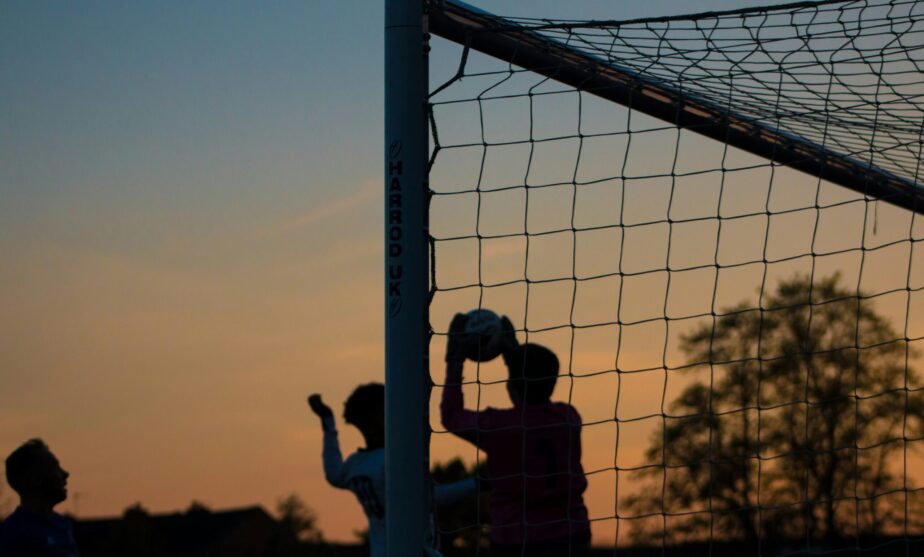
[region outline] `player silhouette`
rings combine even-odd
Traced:
[[[368,520],[370,553],[372,557],[385,557],[385,462],[384,457],[385,435],[385,396],[384,385],[377,383],[369,383],[356,388],[344,404],[344,421],[359,429],[367,445],[343,460],[341,454],[333,411],[322,401],[320,394],[313,394],[308,397],[308,403],[313,412],[320,418],[324,435],[322,456],[325,477],[332,486],[353,491],[360,503]],[[436,506],[445,506],[474,495],[477,488],[475,478],[438,486],[433,493]],[[435,525],[431,524],[430,545],[435,545]],[[426,555],[439,555],[434,551],[427,550]]]
[[[518,344],[510,319],[503,317],[504,340],[503,357],[509,373],[507,389],[513,407],[503,409],[491,408],[475,411],[465,409],[461,385],[465,358],[472,353],[473,335],[465,333],[466,316],[458,313],[451,322],[446,353],[446,377],[440,409],[443,426],[450,432],[478,446],[487,456],[487,479],[491,489],[490,504],[492,555],[525,557],[584,556],[591,542],[588,514],[582,495],[588,485],[581,464],[581,417],[572,405],[550,400],[559,372],[558,358],[550,349],[537,344]]]
[[[79,555],[70,520],[54,512],[53,508],[67,498],[67,479],[69,475],[60,465],[59,461],[42,440],[36,438],[26,442],[11,453],[6,460],[6,475],[8,483],[20,497],[20,503],[16,510],[0,524],[0,557],[75,557]]]

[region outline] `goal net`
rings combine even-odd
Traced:
[[[924,118],[924,2],[901,0],[807,2],[766,8],[631,21],[567,21],[498,16],[450,0],[429,2],[430,62],[429,128],[430,370],[432,378],[430,460],[443,465],[457,456],[488,485],[475,502],[438,511],[444,554],[485,554],[491,534],[491,474],[489,455],[441,425],[439,403],[446,386],[441,368],[452,315],[482,307],[510,317],[520,342],[540,343],[557,353],[561,366],[552,400],[571,404],[581,416],[582,469],[594,547],[675,555],[912,554],[924,550],[924,366],[919,357],[924,327],[924,234],[921,164]],[[467,409],[510,408],[508,369],[499,359],[465,365],[463,392]],[[581,470],[536,471],[524,464],[523,482]],[[450,466],[442,465],[434,481],[450,481]]]

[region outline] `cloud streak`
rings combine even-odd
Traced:
[[[271,230],[275,233],[286,233],[312,226],[319,222],[354,210],[377,201],[381,195],[381,185],[380,180],[369,179],[361,183],[359,189],[348,195],[336,198],[315,206],[303,213],[288,219],[278,224]]]

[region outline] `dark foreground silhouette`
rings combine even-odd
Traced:
[[[0,557],[75,557],[79,555],[73,533],[71,521],[55,512],[54,507],[67,499],[67,480],[69,475],[61,466],[58,460],[42,440],[36,438],[28,441],[13,451],[7,458],[5,463],[7,482],[19,496],[19,504],[15,511],[0,524]]]
[[[216,511],[195,505],[185,512],[161,514],[149,514],[138,506],[131,508],[121,517],[109,519],[84,520],[76,522],[76,536],[81,548],[81,557],[301,557],[328,556],[357,557],[368,554],[368,549],[360,545],[331,544],[319,541],[301,541],[284,520],[278,520],[259,506]]]
[[[312,557],[359,557],[368,555],[368,546],[357,544],[341,544],[322,542],[299,542],[277,521],[259,506],[241,509],[194,513],[179,513],[101,520],[76,521],[76,531],[82,557]],[[760,550],[749,544],[716,542],[712,543],[694,543],[675,546],[627,547],[614,551],[613,547],[594,546],[586,553],[587,557],[728,557],[775,556],[807,557],[811,555],[842,557],[906,557],[924,554],[924,538],[882,538],[855,540],[840,549],[819,547],[806,551],[796,540],[786,543],[764,541]],[[445,557],[488,557],[492,554],[486,549],[444,547],[441,551]]]
[[[74,521],[74,531],[81,557],[356,557],[369,555],[369,545],[324,542],[319,532],[314,527],[304,528],[305,522],[284,515],[278,519],[259,506],[213,511],[195,502],[184,512],[157,514],[148,513],[139,505],[132,506],[120,517]],[[906,557],[924,554],[924,536],[918,534],[907,536],[885,536],[848,539],[835,546],[808,545],[804,539],[781,540],[764,538],[756,545],[750,542],[701,542],[662,546],[657,545],[614,548],[601,545],[588,549],[587,557],[723,557],[778,556],[807,557],[811,555],[843,557]],[[477,522],[477,511],[460,504],[451,512],[440,512],[440,527],[448,535],[441,551],[445,557],[492,556],[486,543],[487,533],[471,525]],[[472,472],[458,460],[434,468],[434,479],[451,482],[460,477],[468,477]],[[478,501],[484,506],[487,495]],[[459,539],[471,533],[468,540]]]

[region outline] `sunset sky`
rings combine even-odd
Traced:
[[[321,430],[304,403],[306,394],[320,391],[339,416],[342,402],[358,383],[383,380],[382,244],[383,2],[379,0],[246,2],[61,2],[0,0],[0,450],[4,455],[30,437],[43,437],[71,473],[69,500],[59,507],[80,517],[115,516],[137,501],[153,512],[185,509],[193,499],[215,508],[260,504],[271,510],[280,497],[295,492],[319,513],[319,527],[329,539],[350,541],[365,522],[353,495],[327,486],[321,472]],[[472,3],[495,13],[536,17],[623,19],[681,13],[691,4],[668,0],[616,4],[610,0],[481,0]],[[615,374],[577,384],[571,396],[587,421],[612,418]],[[659,409],[662,385],[660,375],[622,386],[642,394],[625,409],[641,414]],[[612,466],[613,450],[609,433],[586,432],[585,468]],[[879,241],[908,236],[908,214],[883,205],[878,216]],[[453,312],[477,306],[477,298],[447,294],[434,301],[433,324],[443,328]],[[615,356],[591,338],[574,365],[575,373],[612,365]],[[641,331],[637,351],[623,354],[622,368],[657,365],[662,354]],[[452,235],[466,226],[460,209],[434,205],[438,234]],[[437,435],[432,448],[434,461],[475,454],[469,445]],[[833,247],[864,214],[841,214],[819,237]],[[504,262],[485,271],[501,281],[518,248],[498,242],[485,260]],[[557,321],[561,291],[535,307],[530,328]],[[644,451],[651,429],[640,428],[619,441],[629,463]],[[754,275],[731,280],[723,306],[754,295]],[[611,512],[612,486],[601,481],[587,497],[593,509]],[[692,280],[678,303],[686,311],[701,311],[702,283]],[[588,319],[605,319],[611,297],[578,300]],[[766,4],[761,0],[702,0],[697,12]],[[794,217],[772,250],[793,247],[807,223]],[[442,273],[464,283],[471,266],[447,253]],[[524,312],[513,295],[484,303],[515,318]],[[357,431],[340,425],[344,452],[362,445]],[[563,257],[551,242],[542,268],[551,274]],[[910,259],[905,251],[868,264],[887,267]],[[881,300],[884,312],[903,316],[902,299]],[[442,343],[434,341],[434,377],[441,380]],[[436,39],[436,60],[454,60],[451,47]],[[600,199],[584,216],[603,219],[608,206]],[[644,266],[652,250],[640,248],[625,255]],[[781,171],[790,188],[813,180]],[[888,290],[889,272],[863,285]],[[715,148],[699,142],[689,152],[706,158]],[[504,403],[502,390],[489,390],[482,402]],[[14,494],[2,483],[0,501],[9,509]],[[730,254],[749,249],[742,240],[722,248]],[[486,366],[486,377],[502,378],[498,362]],[[568,339],[549,337],[548,344],[564,347]],[[634,310],[643,319],[648,310],[640,300]],[[924,317],[913,325],[924,335]],[[641,285],[636,301],[652,286]]]

